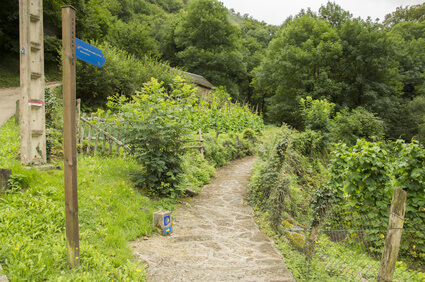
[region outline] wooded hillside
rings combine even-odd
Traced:
[[[318,12],[303,10],[298,14],[285,20],[283,26],[273,26],[227,9],[217,0],[107,0],[45,0],[44,5],[45,47],[45,62],[48,69],[58,67],[61,35],[61,6],[72,4],[77,10],[77,37],[102,48],[107,57],[107,63],[100,71],[79,62],[78,73],[78,95],[91,105],[104,103],[107,97],[118,92],[131,95],[153,76],[169,85],[176,74],[169,66],[201,75],[208,79],[213,85],[225,87],[234,100],[251,103],[262,111],[266,120],[278,124],[285,122],[297,128],[305,128],[299,108],[300,100],[311,96],[313,100],[325,100],[336,105],[329,117],[349,115],[360,108],[365,115],[372,114],[383,122],[385,137],[425,140],[425,54],[424,43],[425,39],[424,4],[408,7],[401,7],[387,16],[382,23],[367,19],[353,18],[351,13],[330,2],[320,8]],[[0,61],[3,68],[10,63],[10,58],[18,59],[18,1],[5,0],[0,15]]]

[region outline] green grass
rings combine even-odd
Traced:
[[[14,176],[28,188],[17,191],[13,190],[0,195],[0,258],[0,263],[5,270],[0,274],[6,274],[11,281],[40,281],[44,280],[67,281],[81,281],[86,279],[93,281],[143,281],[146,277],[144,266],[140,262],[132,260],[132,255],[127,243],[141,236],[149,235],[154,231],[152,225],[152,213],[160,208],[173,209],[174,207],[170,200],[152,200],[136,189],[130,180],[132,171],[141,168],[133,159],[108,158],[79,156],[78,161],[79,215],[80,245],[80,266],[71,270],[66,263],[63,170],[39,171],[22,167],[19,160],[19,130],[10,119],[0,130],[0,168],[11,168]]]

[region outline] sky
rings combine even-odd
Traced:
[[[260,21],[264,21],[269,24],[279,25],[282,24],[287,17],[295,15],[299,13],[302,8],[306,10],[309,6],[314,12],[318,12],[321,5],[326,5],[327,0],[219,0],[229,9],[233,8],[237,12],[241,13],[242,15],[247,14]],[[359,17],[366,19],[369,15],[374,21],[377,17],[382,21],[386,14],[390,13],[396,10],[397,7],[402,6],[421,4],[425,2],[425,0],[331,0],[343,8],[353,14],[354,17]]]

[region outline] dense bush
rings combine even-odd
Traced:
[[[81,61],[77,61],[77,96],[83,100],[85,104],[105,104],[108,97],[117,93],[128,95],[132,95],[154,76],[167,87],[172,84],[174,77],[179,74],[178,71],[172,69],[146,56],[139,58],[107,43],[96,44],[92,42],[90,43],[101,49],[106,59],[104,66],[101,69]]]
[[[324,100],[313,100],[310,96],[300,100],[300,114],[303,120],[304,128],[308,131],[314,130],[320,139],[323,147],[330,147],[333,143],[341,141],[351,146],[355,144],[358,139],[364,138],[368,140],[382,140],[384,136],[384,129],[383,122],[372,113],[361,107],[350,111],[347,107],[334,115],[335,104]]]
[[[357,140],[364,138],[370,141],[375,141],[382,140],[384,136],[384,129],[383,122],[372,113],[361,107],[350,111],[347,108],[337,113],[332,122],[331,135],[331,139],[337,142],[341,141],[350,146],[355,145]]]
[[[375,220],[371,222],[371,226],[381,226],[383,222],[388,222],[391,199],[395,187],[401,187],[407,192],[406,211],[406,216],[409,220],[405,222],[406,227],[420,230],[425,224],[425,211],[423,207],[425,203],[424,193],[425,189],[425,150],[416,142],[409,144],[399,140],[389,146],[381,143],[368,142],[362,138],[353,148],[341,143],[337,144],[331,153],[330,170],[328,186],[336,193],[347,198],[363,204],[378,208],[372,210],[363,206],[356,207],[356,211],[366,214]],[[402,244],[401,252],[404,256],[425,261],[425,254],[418,253],[408,245]],[[417,246],[425,246],[425,234],[418,232],[412,234]],[[372,247],[382,246],[384,241],[374,238]]]
[[[231,132],[241,132],[247,128],[250,128],[254,130],[260,130],[264,127],[262,118],[259,115],[253,114],[248,105],[243,106],[231,102],[230,96],[226,91],[221,88],[217,88],[212,96],[208,99],[200,102],[196,109],[196,115],[192,119],[192,126],[194,130],[200,128],[201,128],[203,132],[214,131],[219,131],[220,133]]]
[[[233,160],[240,158],[244,156],[253,154],[253,143],[248,140],[242,138],[241,135],[236,133],[220,134],[216,137],[216,132],[212,132],[204,136],[205,157],[213,166],[218,167],[223,166]]]

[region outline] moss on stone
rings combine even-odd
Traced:
[[[288,238],[292,246],[293,246],[299,250],[301,250],[304,248],[306,239],[304,235],[297,233],[289,232],[285,232],[286,237]]]

